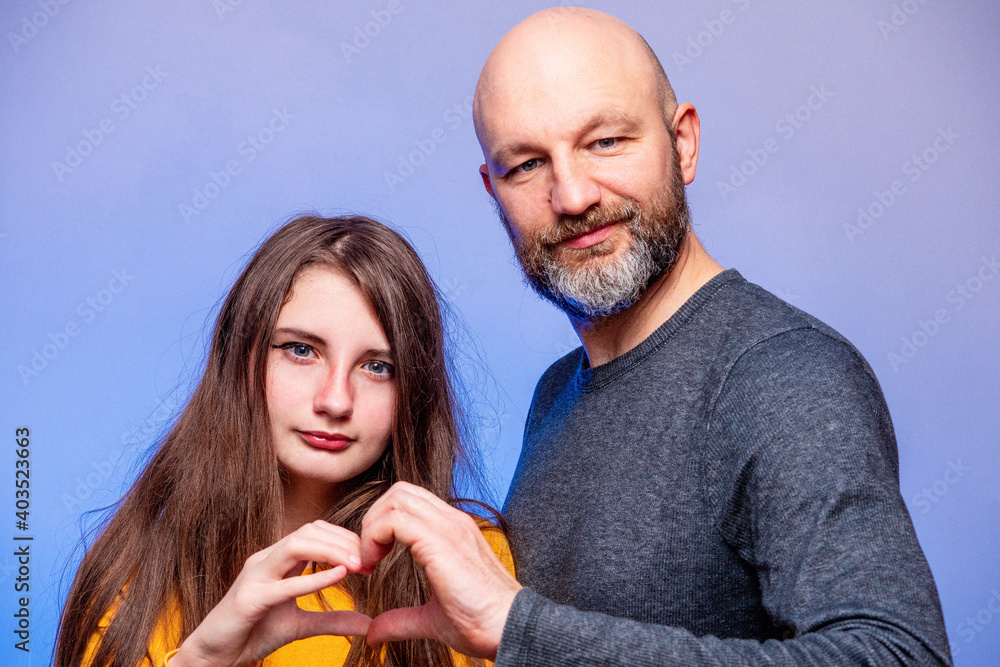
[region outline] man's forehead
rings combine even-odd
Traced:
[[[597,128],[614,128],[621,136],[636,132],[651,122],[660,122],[662,115],[654,83],[627,76],[607,77],[590,76],[576,85],[566,79],[545,88],[522,90],[508,88],[500,93],[483,96],[479,110],[480,138],[487,157],[501,164],[507,155],[519,148],[540,149],[547,141],[578,138]]]
[[[482,71],[476,91],[476,122],[481,141],[493,143],[495,130],[511,121],[518,123],[550,118],[557,123],[565,122],[564,117],[593,114],[595,109],[587,109],[586,114],[574,113],[573,103],[603,96],[608,100],[619,99],[624,106],[630,106],[629,98],[657,92],[656,70],[651,65],[648,47],[636,32],[614,17],[592,10],[579,10],[554,14],[547,10],[528,18],[503,37],[489,57]]]
[[[490,63],[484,69],[477,92],[485,101],[492,99],[505,100],[511,98],[519,100],[544,99],[595,88],[624,92],[647,83],[655,83],[655,73],[646,54],[630,50],[622,51],[588,42],[568,42],[564,40],[545,49],[533,44],[530,48],[519,52],[514,57],[504,53],[491,55]]]

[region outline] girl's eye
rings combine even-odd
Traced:
[[[272,345],[273,348],[277,349],[281,349],[287,352],[293,357],[297,359],[306,359],[313,355],[313,348],[309,345],[296,342],[291,342],[279,345]]]
[[[372,360],[364,363],[362,367],[375,375],[391,377],[394,373],[394,367],[390,363],[378,360]]]

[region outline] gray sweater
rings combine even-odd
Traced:
[[[505,626],[497,667],[605,665],[840,665],[951,664],[936,588],[899,491],[896,443],[883,395],[870,367],[853,346],[835,331],[729,270],[712,279],[646,341],[607,364],[589,369],[581,349],[550,366],[538,384],[526,426],[523,448],[505,506],[522,584]]]

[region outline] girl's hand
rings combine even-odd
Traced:
[[[297,607],[296,598],[336,584],[349,573],[361,571],[360,538],[349,530],[319,520],[301,527],[269,547],[252,555],[225,596],[186,640],[170,661],[170,667],[241,665],[262,659],[282,646],[298,639],[319,635],[365,635],[371,620],[367,615],[352,611],[308,612]],[[308,561],[331,564],[332,568],[301,576]]]

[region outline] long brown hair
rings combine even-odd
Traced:
[[[332,522],[359,532],[362,518],[375,499],[400,479],[423,486],[449,502],[457,503],[453,471],[466,462],[453,387],[448,374],[442,322],[436,290],[417,254],[401,236],[382,224],[357,215],[331,219],[304,215],[285,224],[260,246],[229,292],[216,321],[204,375],[178,419],[81,562],[62,613],[54,663],[61,667],[78,667],[104,616],[114,614],[91,664],[133,667],[144,657],[156,624],[170,604],[176,603],[181,622],[179,642],[188,636],[227,592],[249,556],[280,539],[283,499],[281,473],[274,453],[264,391],[267,350],[280,308],[289,297],[295,277],[308,265],[323,265],[339,271],[353,280],[372,305],[394,355],[398,396],[395,424],[385,453],[326,517]],[[391,608],[425,604],[431,591],[425,575],[402,547],[395,548],[370,577],[352,576],[345,582],[359,610],[373,616]],[[416,640],[389,644],[382,652],[366,648],[364,641],[354,641],[346,665],[453,665],[450,650],[435,641]]]

